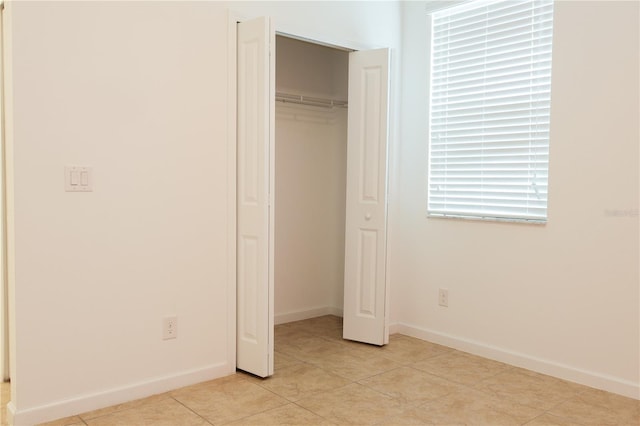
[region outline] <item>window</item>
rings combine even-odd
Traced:
[[[484,1],[480,0],[432,13],[432,40],[428,211],[431,216],[443,216],[547,222],[547,197],[553,4],[551,0],[504,1]]]

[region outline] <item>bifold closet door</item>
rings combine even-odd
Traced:
[[[268,18],[260,18],[237,24],[237,340],[237,368],[261,377],[273,375],[273,334],[274,330],[273,299],[273,216],[272,212],[273,154],[274,99],[273,58],[270,51],[274,38]]]
[[[387,157],[388,135],[389,49],[351,52],[349,60],[348,131],[345,249],[344,317],[343,338],[378,345],[388,344],[386,270],[387,212]]]

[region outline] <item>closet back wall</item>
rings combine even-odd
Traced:
[[[330,313],[341,315],[343,300],[347,114],[347,110],[342,108],[329,109],[276,102],[275,241],[275,323],[283,323]],[[276,91],[293,94],[343,100],[347,100],[348,53],[279,36],[276,43]]]

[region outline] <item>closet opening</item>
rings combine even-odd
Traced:
[[[347,160],[347,115],[349,52],[284,36],[276,35],[275,154],[274,299],[274,321],[276,325],[326,315],[342,316],[344,299],[345,231]]]
[[[390,49],[346,51],[273,34],[269,17],[260,17],[237,24],[236,57],[236,149],[234,158],[236,214],[236,368],[263,377],[272,376],[274,367],[274,325],[331,314],[342,316],[342,320],[329,317],[331,328],[342,328],[340,338],[380,346],[388,343],[388,292],[386,268],[387,180]]]

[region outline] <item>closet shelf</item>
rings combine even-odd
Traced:
[[[348,101],[321,98],[292,94],[281,92],[276,92],[275,99],[278,102],[320,107],[329,108],[348,108]]]

